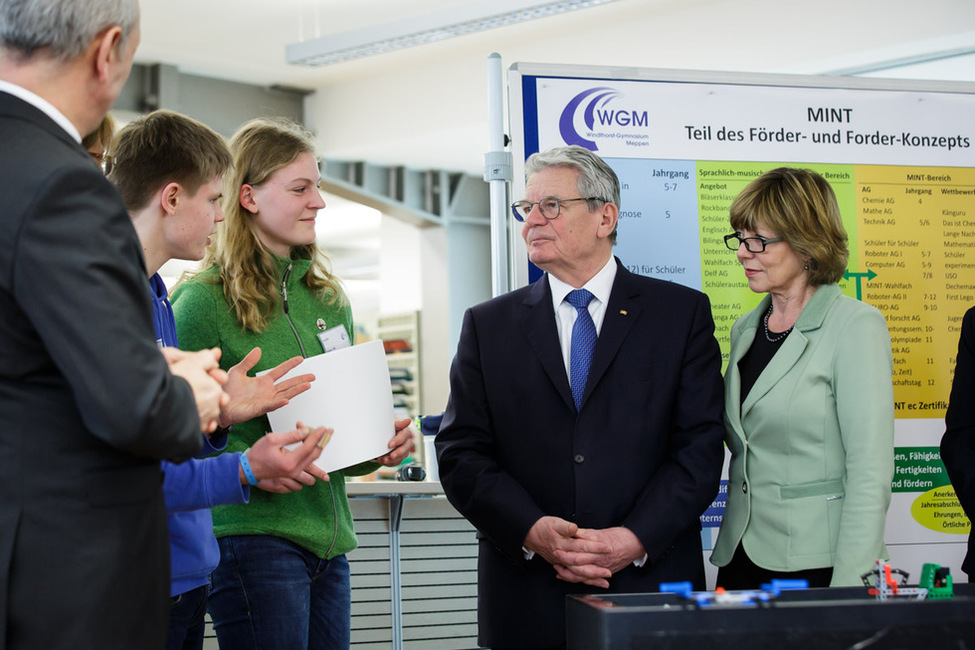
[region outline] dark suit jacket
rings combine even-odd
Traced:
[[[120,198],[84,150],[40,110],[0,91],[0,428],[0,649],[163,648],[168,610],[168,543],[159,458],[182,459],[193,455],[201,445],[199,419],[189,384],[172,376],[154,341],[147,279],[139,242]]]
[[[969,519],[975,520],[975,308],[970,308],[964,316],[958,347],[957,359],[946,417],[946,431],[941,442],[941,457],[960,502]],[[975,579],[975,535],[969,534],[968,551],[962,567],[970,580]]]
[[[441,481],[448,499],[479,530],[479,642],[496,647],[554,646],[565,640],[565,595],[592,592],[595,588],[558,582],[552,567],[540,557],[525,561],[521,546],[530,527],[543,515],[559,516],[586,528],[627,527],[640,538],[650,558],[644,568],[628,567],[611,578],[612,592],[655,592],[662,581],[692,580],[698,589],[705,588],[699,517],[717,493],[723,457],[722,388],[719,353],[707,296],[679,285],[633,275],[620,264],[594,353],[583,405],[576,413],[561,353],[548,278],[474,307],[466,313],[458,349],[450,374],[451,393],[442,427],[436,438]]]

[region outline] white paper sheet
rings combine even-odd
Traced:
[[[278,432],[293,430],[299,421],[312,428],[323,426],[334,429],[334,434],[316,463],[327,472],[345,468],[383,455],[389,451],[387,445],[395,432],[392,397],[388,367],[382,341],[376,340],[308,358],[284,377],[312,372],[316,377],[309,390],[293,398],[288,405],[268,414],[272,430]]]

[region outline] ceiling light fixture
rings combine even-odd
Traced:
[[[386,23],[362,29],[327,36],[286,46],[286,63],[310,66],[322,66],[438,41],[450,38],[608,3],[616,0],[567,0],[541,3],[522,0],[482,0],[403,20]]]

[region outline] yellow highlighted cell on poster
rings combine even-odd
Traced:
[[[952,376],[961,317],[969,306],[975,304],[975,283],[967,280],[975,269],[975,209],[971,208],[975,191],[975,170],[955,168],[856,165],[856,192],[857,234],[854,247],[859,250],[858,297],[881,310],[888,322],[894,361],[894,392],[899,418],[943,417]]]
[[[940,532],[950,534],[968,535],[971,529],[971,524],[958,500],[954,490],[949,484],[923,493],[911,505],[911,515],[916,522],[925,527]]]

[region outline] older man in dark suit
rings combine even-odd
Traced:
[[[949,402],[945,418],[946,429],[940,444],[941,457],[958,499],[969,519],[975,519],[975,308],[970,308],[963,317],[954,374]],[[970,582],[975,581],[975,534],[970,534],[968,540],[968,550],[961,567],[968,577]]]
[[[0,0],[0,289],[0,650],[163,648],[168,610],[168,540],[159,459],[185,459],[199,450],[202,429],[213,428],[222,398],[215,353],[164,359],[154,342],[149,296],[140,245],[121,199],[80,144],[81,135],[95,130],[125,83],[139,38],[137,0]]]
[[[699,517],[717,493],[723,456],[722,391],[719,354],[708,299],[698,291],[629,273],[612,255],[619,209],[619,181],[611,169],[594,153],[574,145],[533,155],[526,164],[526,199],[511,206],[522,227],[530,260],[548,273],[531,285],[469,309],[450,374],[451,394],[437,444],[441,480],[450,502],[479,529],[479,642],[494,648],[557,648],[565,645],[565,595],[595,591],[632,592],[656,591],[660,582],[686,580],[705,588]]]

